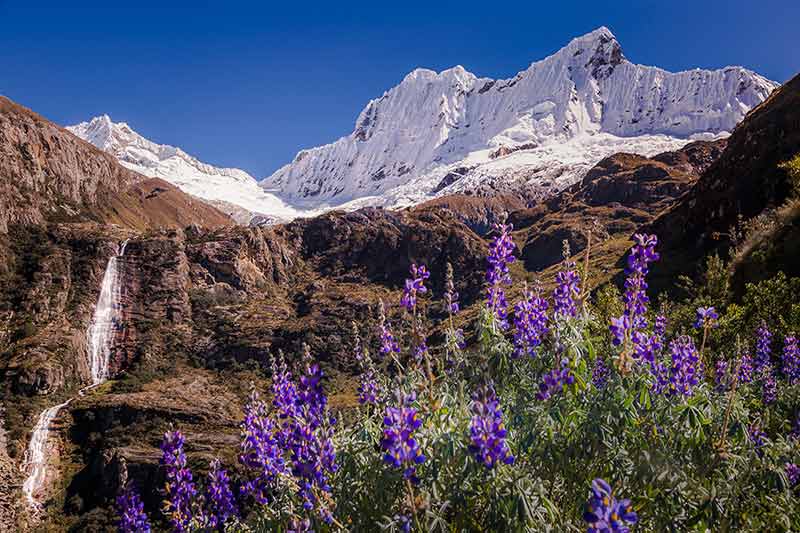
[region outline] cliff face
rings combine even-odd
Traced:
[[[73,216],[81,206],[98,206],[102,197],[120,192],[140,180],[141,176],[120,166],[112,156],[104,153],[40,116],[0,95],[0,232],[6,232],[10,223],[40,224],[51,218]]]
[[[790,191],[788,174],[778,166],[800,152],[800,74],[780,87],[764,102],[749,113],[733,132],[724,151],[716,162],[709,167],[688,194],[669,212],[660,217],[653,225],[654,230],[668,237],[668,244],[675,249],[684,247],[696,254],[726,243],[729,230],[736,224],[739,217],[750,218],[771,207],[776,207],[785,201]]]
[[[724,148],[726,140],[710,142],[700,141],[692,143],[677,151],[661,153],[651,158],[633,154],[619,153],[604,159],[594,166],[581,181],[550,200],[530,208],[511,212],[510,219],[517,231],[517,241],[520,245],[522,258],[528,270],[540,271],[560,261],[562,254],[562,241],[568,240],[572,253],[581,253],[587,244],[586,232],[592,228],[595,247],[607,241],[626,241],[639,227],[653,220],[691,188],[705,168],[718,157]],[[602,263],[603,268],[610,269],[619,257],[616,248]],[[620,249],[627,248],[623,242]]]

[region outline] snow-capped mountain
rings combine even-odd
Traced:
[[[653,67],[633,64],[625,58],[617,40],[607,28],[602,27],[572,41],[556,53],[532,64],[510,80],[481,79],[459,66],[438,73],[423,68],[412,71],[396,86],[368,104],[358,117],[353,133],[330,144],[300,151],[293,161],[260,183],[293,203],[311,206],[347,204],[346,208],[371,204],[399,206],[454,192],[524,191],[529,197],[547,194],[576,182],[595,162],[615,152],[626,151],[649,156],[662,151],[676,149],[692,139],[727,135],[751,108],[763,101],[778,84],[742,67],[672,73]]]
[[[276,221],[289,220],[301,214],[274,195],[264,190],[251,175],[242,170],[234,168],[220,168],[202,162],[176,147],[154,143],[138,134],[125,122],[114,123],[106,114],[76,125],[66,127],[69,131],[99,148],[114,155],[125,167],[150,177],[159,177],[174,184],[184,191],[209,202],[228,213],[238,222],[247,223],[255,216],[264,221]]]

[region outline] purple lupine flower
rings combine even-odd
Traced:
[[[125,486],[116,499],[116,503],[117,513],[119,517],[118,528],[118,533],[151,533],[151,527],[144,509],[144,505],[138,493],[131,482]]]
[[[487,306],[497,321],[501,329],[507,329],[508,325],[507,316],[507,303],[503,285],[511,285],[511,280],[508,265],[514,262],[515,258],[513,254],[515,247],[511,233],[513,227],[509,224],[495,224],[495,230],[499,233],[493,239],[490,244],[487,260],[489,264],[486,274],[486,279],[488,283],[487,298]]]
[[[750,383],[752,380],[753,369],[752,358],[749,353],[746,353],[740,356],[739,369],[737,378],[740,383]]]
[[[160,463],[165,469],[166,473],[164,511],[175,531],[181,533],[189,530],[192,519],[192,502],[197,492],[190,469],[187,466],[187,461],[184,451],[185,439],[181,432],[176,430],[165,433],[161,446],[162,456]]]
[[[332,490],[328,483],[329,475],[337,471],[336,456],[332,439],[335,420],[327,414],[327,398],[320,382],[324,375],[318,365],[311,363],[310,351],[306,350],[306,372],[300,379],[300,384],[297,395],[296,414],[291,433],[285,447],[290,453],[292,475],[297,481],[304,509],[309,510],[315,509],[326,523],[332,523],[333,517],[328,506],[319,501],[317,495],[320,491],[328,493]]]
[[[670,367],[659,361],[655,361],[650,366],[651,375],[653,376],[653,380],[651,389],[654,394],[662,394],[671,390],[670,371]]]
[[[302,419],[295,427],[294,437],[291,446],[291,464],[292,474],[298,482],[299,488],[299,494],[303,502],[304,509],[311,510],[315,508],[326,523],[331,523],[333,518],[330,510],[319,502],[314,489],[329,493],[331,489],[328,482],[329,475],[335,472],[338,468],[335,451],[332,440],[332,426],[314,429],[308,419]]]
[[[418,363],[423,361],[426,356],[428,352],[428,347],[425,339],[422,339],[414,348],[413,354],[415,359]]]
[[[762,372],[767,366],[771,365],[771,348],[772,334],[767,327],[765,322],[762,322],[761,326],[757,330],[755,368],[758,373]]]
[[[589,524],[587,533],[609,533],[613,532],[626,533],[630,531],[628,525],[636,523],[638,519],[638,515],[632,508],[630,500],[624,499],[619,501],[614,498],[609,484],[604,480],[599,478],[592,481],[591,495],[586,505],[586,510],[583,515],[583,519]]]
[[[652,366],[663,349],[662,337],[656,334],[647,335],[639,331],[633,331],[632,342],[634,348],[633,355],[634,358],[646,361]]]
[[[363,405],[366,404],[373,405],[377,403],[380,392],[380,387],[375,376],[375,372],[372,368],[368,368],[362,372],[358,389],[358,402]]]
[[[327,398],[323,390],[321,381],[325,375],[317,363],[312,364],[307,364],[306,373],[300,377],[300,384],[297,391],[297,404],[305,407],[305,417],[315,430],[320,425],[322,416],[327,405]]]
[[[689,336],[682,336],[670,343],[671,358],[672,364],[670,370],[670,390],[672,394],[681,394],[685,396],[691,396],[693,392],[693,388],[699,383],[699,379],[702,373],[701,366],[698,353],[693,341]]]
[[[568,317],[575,317],[577,313],[576,299],[580,294],[580,284],[581,280],[573,262],[568,262],[564,264],[564,269],[556,274],[556,281],[557,285],[553,292],[554,310],[555,316]]]
[[[548,399],[554,394],[562,392],[564,387],[574,383],[574,377],[567,358],[563,358],[560,362],[560,366],[543,375],[542,381],[539,385],[539,390],[535,396],[538,400],[543,401]]]
[[[459,304],[459,294],[455,289],[452,265],[447,262],[446,273],[445,286],[444,301],[446,305],[445,307],[449,314],[454,315],[458,313],[460,309]]]
[[[694,327],[698,329],[713,328],[718,327],[718,320],[719,316],[716,310],[712,305],[708,307],[698,307],[696,313],[696,320]]]
[[[792,334],[791,334],[785,338],[782,360],[783,366],[783,372],[790,384],[795,384],[800,382],[800,347],[798,344],[798,339]]]
[[[658,260],[660,256],[655,250],[658,238],[654,235],[636,234],[633,239],[635,243],[629,254],[625,271],[627,277],[625,283],[625,291],[623,295],[623,301],[625,308],[625,313],[631,320],[633,329],[639,329],[645,326],[644,317],[650,300],[646,293],[648,286],[645,278],[649,272],[649,264]]]
[[[753,445],[756,451],[759,456],[763,455],[763,447],[766,443],[767,436],[765,432],[761,429],[759,425],[754,423],[748,427],[748,436],[750,441]]]
[[[659,314],[655,320],[653,331],[654,334],[662,338],[666,335],[667,320],[663,314]]]
[[[458,328],[452,331],[452,337],[453,341],[458,348],[462,350],[466,348],[466,341],[463,330],[464,329]]]
[[[286,533],[313,533],[311,526],[311,521],[307,518],[302,519],[298,518],[292,518],[288,523]]]
[[[715,364],[715,386],[718,391],[723,391],[727,390],[729,383],[729,377],[728,373],[729,369],[729,365],[728,361],[722,359],[718,359]]]
[[[298,393],[290,371],[289,371],[285,361],[281,360],[273,364],[272,371],[272,381],[271,385],[273,396],[273,404],[281,419],[286,420],[293,418],[296,414],[296,408],[298,401]]]
[[[227,472],[221,465],[220,460],[216,459],[211,464],[211,469],[208,474],[206,506],[207,504],[207,510],[206,515],[210,527],[215,528],[222,528],[228,519],[237,515],[236,506],[230,484],[230,480]]]
[[[631,323],[629,317],[625,315],[618,317],[612,317],[609,329],[613,337],[612,341],[613,345],[617,346],[621,345],[624,341],[628,332],[631,328]]]
[[[610,371],[605,359],[602,355],[598,355],[595,359],[592,375],[592,382],[596,388],[601,389],[605,387],[607,383]]]
[[[403,476],[416,485],[419,481],[416,474],[416,465],[423,463],[426,459],[418,443],[414,437],[414,433],[421,425],[416,409],[411,407],[417,396],[413,393],[400,399],[400,407],[387,407],[384,419],[384,428],[381,446],[384,451],[384,462],[396,468],[403,468]]]
[[[278,429],[273,421],[268,415],[268,409],[265,403],[259,399],[257,393],[253,390],[249,403],[244,407],[245,416],[243,421],[240,425],[241,431],[241,437],[239,461],[254,477],[243,484],[241,490],[244,495],[253,497],[256,502],[263,505],[269,502],[269,497],[278,475],[286,471],[286,467],[277,438]]]
[[[412,524],[411,525],[411,520],[409,516],[400,514],[398,514],[393,517],[400,531],[404,533],[410,533]]]
[[[480,392],[473,395],[471,409],[473,414],[470,427],[470,436],[471,442],[469,449],[476,459],[488,469],[494,468],[498,463],[513,464],[515,460],[509,449],[506,439],[507,432],[503,424],[502,413],[493,385],[490,384],[482,388]]]
[[[405,280],[404,292],[401,298],[401,306],[405,307],[409,312],[413,312],[416,306],[418,294],[423,294],[427,292],[424,282],[430,277],[430,273],[425,265],[420,265],[412,264],[410,268],[411,278]]]
[[[389,356],[393,353],[399,353],[400,349],[399,345],[389,327],[387,321],[385,314],[385,310],[382,300],[379,306],[379,329],[381,345],[380,349],[380,353],[383,358]]]
[[[626,268],[625,290],[622,298],[624,306],[623,316],[612,318],[610,328],[614,345],[620,345],[635,337],[642,341],[647,340],[643,335],[634,335],[647,326],[646,313],[650,300],[646,292],[648,285],[645,278],[649,272],[649,263],[659,260],[659,254],[654,250],[658,240],[655,235],[636,234],[633,239],[634,244],[628,256]]]
[[[791,488],[799,484],[800,484],[800,466],[794,463],[787,462],[785,465],[785,472]]]
[[[764,403],[768,405],[774,403],[777,399],[777,384],[771,367],[768,363],[762,370],[762,399]]]
[[[541,295],[539,287],[534,291],[525,291],[522,300],[516,304],[515,309],[514,324],[515,328],[513,357],[527,356],[535,357],[537,348],[542,342],[543,338],[549,331],[547,323],[547,316],[548,302]]]

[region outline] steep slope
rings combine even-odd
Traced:
[[[750,218],[770,207],[777,207],[786,199],[790,189],[787,173],[779,168],[779,164],[790,159],[800,151],[800,74],[776,90],[766,101],[749,113],[733,132],[722,156],[703,175],[697,184],[676,207],[653,225],[658,230],[669,230],[670,240],[677,247],[685,245],[699,251],[726,241],[726,234],[737,222],[738,217]],[[718,233],[722,240],[717,240]]]
[[[725,140],[692,142],[678,151],[659,154],[651,158],[633,154],[618,153],[604,159],[592,168],[580,182],[565,190],[555,197],[528,209],[511,212],[510,219],[517,231],[517,241],[520,245],[522,258],[528,271],[540,271],[560,261],[562,254],[562,242],[567,239],[573,253],[580,253],[587,245],[586,231],[592,229],[595,250],[600,251],[606,240],[613,250],[614,241],[622,240],[621,250],[628,248],[628,237],[642,225],[654,220],[658,214],[666,210],[694,185],[703,171],[719,157],[726,144]],[[602,268],[610,268],[618,258],[612,251]]]
[[[0,233],[6,232],[10,223],[41,224],[48,219],[74,216],[80,209],[100,206],[110,195],[121,193],[143,177],[120,166],[113,157],[80,140],[42,117],[0,95]]]
[[[407,75],[400,84],[369,103],[359,116],[353,133],[331,144],[299,152],[293,161],[263,181],[262,186],[276,190],[292,201],[309,204],[402,205],[418,202],[427,197],[471,190],[487,193],[527,191],[528,195],[543,197],[574,183],[597,161],[618,151],[649,155],[679,148],[691,138],[728,133],[749,109],[762,102],[777,85],[745,68],[731,67],[714,71],[693,70],[673,74],[657,68],[633,64],[624,57],[619,43],[610,31],[603,27],[570,42],[566,47],[507,80],[480,79],[459,66],[439,73],[419,68]]]
[[[794,199],[787,203],[792,187],[790,176],[780,165],[800,153],[800,74],[778,89],[763,103],[750,112],[733,132],[721,157],[704,172],[697,184],[671,209],[658,218],[648,229],[664,237],[664,252],[677,258],[671,265],[684,271],[692,270],[698,259],[715,250],[725,253],[731,244],[737,244],[734,266],[737,270],[734,289],[740,293],[746,281],[769,276],[779,271],[795,275],[800,274],[797,251],[800,222],[800,207]],[[659,265],[654,274],[667,278],[670,274],[668,265]],[[745,240],[732,238],[731,229],[745,233]],[[740,221],[752,221],[749,229],[741,227]]]
[[[82,222],[114,223],[127,228],[139,230],[162,227],[183,227],[189,224],[216,226],[230,224],[231,220],[223,213],[161,180],[148,178],[121,166],[113,156],[98,149],[44,118],[4,97],[0,97],[0,233],[6,233],[11,225],[42,225],[47,223]]]
[[[283,202],[278,198],[259,187],[255,179],[243,170],[232,168],[220,168],[201,162],[177,147],[157,144],[139,135],[126,122],[114,123],[106,114],[67,128],[71,132],[117,158],[125,167],[147,176],[160,178],[175,185],[185,192],[207,201],[229,214],[240,223],[248,224],[255,214],[271,222],[296,218],[300,213]]]

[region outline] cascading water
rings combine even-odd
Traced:
[[[31,439],[25,457],[25,468],[28,474],[23,484],[23,492],[28,502],[34,507],[37,503],[35,495],[44,484],[46,479],[48,437],[52,422],[61,409],[68,405],[71,400],[49,408],[42,412],[33,430]]]
[[[88,356],[91,373],[91,383],[79,391],[79,395],[83,395],[86,391],[103,383],[109,376],[109,360],[114,339],[114,332],[121,318],[120,309],[121,283],[120,284],[119,260],[124,254],[128,242],[127,240],[118,248],[118,253],[111,257],[107,264],[102,282],[100,295],[97,302],[91,324],[87,332]],[[23,484],[23,492],[28,502],[34,507],[38,506],[37,495],[45,485],[47,473],[48,440],[53,421],[60,411],[75,398],[47,409],[41,413],[33,430],[30,442],[25,455],[24,467],[27,477]]]
[[[93,386],[99,385],[108,378],[109,359],[115,330],[119,321],[119,306],[121,291],[120,275],[118,267],[119,260],[124,254],[128,241],[126,240],[120,247],[118,254],[110,258],[106,268],[102,283],[100,296],[97,302],[92,322],[87,334],[92,383]]]

